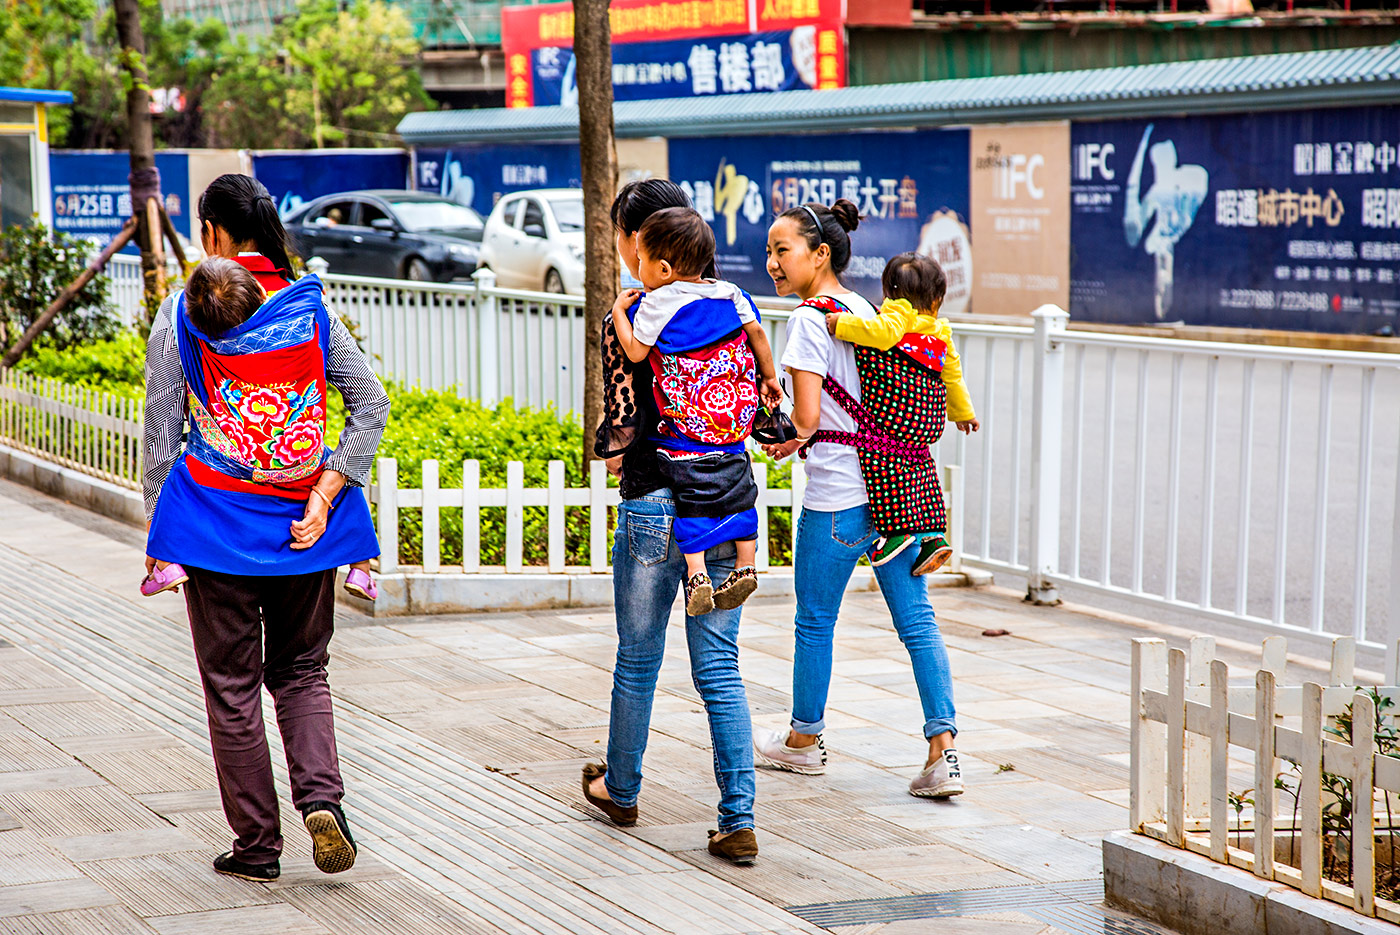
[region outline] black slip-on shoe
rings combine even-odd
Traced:
[[[276,861],[265,864],[250,864],[234,858],[230,850],[216,857],[213,862],[213,868],[219,873],[255,882],[272,882],[280,877],[280,862]]]
[[[358,852],[342,809],[338,804],[330,802],[314,802],[308,804],[303,811],[305,825],[312,838],[314,863],[321,871],[330,874],[346,871],[353,867]]]

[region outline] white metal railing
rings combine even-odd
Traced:
[[[1029,579],[1031,598],[1052,602],[1064,588],[1078,599],[1172,613],[1207,627],[1242,625],[1324,642],[1332,635],[1353,635],[1369,651],[1400,635],[1400,522],[1396,522],[1400,421],[1384,400],[1400,398],[1400,356],[1169,339],[1068,330],[1064,312],[1046,307],[1028,327],[956,322],[953,329],[982,429],[969,439],[950,429],[934,450],[939,462],[964,469],[953,495],[966,499],[964,553],[975,566]],[[447,285],[326,275],[330,305],[356,323],[377,372],[410,386],[447,389],[490,403],[511,396],[518,404],[580,411],[586,343],[579,297],[499,289],[484,270],[473,284]],[[764,319],[776,355],[781,356],[791,309],[763,304]]]
[[[1248,685],[1231,685],[1228,664],[1216,658],[1213,638],[1192,639],[1189,654],[1155,639],[1136,639],[1132,644],[1130,747],[1130,829],[1172,845],[1251,872],[1261,880],[1279,882],[1390,922],[1400,922],[1400,903],[1377,897],[1378,849],[1388,865],[1387,884],[1394,887],[1396,832],[1391,797],[1400,791],[1400,758],[1385,753],[1394,749],[1394,716],[1384,712],[1398,695],[1397,647],[1392,643],[1384,677],[1390,684],[1363,692],[1354,682],[1355,640],[1344,636],[1333,641],[1329,685],[1281,686],[1287,648],[1283,637],[1265,640],[1262,665]],[[1231,776],[1231,748],[1241,748],[1250,755]]]
[[[566,571],[566,528],[569,509],[587,509],[589,567],[575,570],[605,573],[611,570],[608,530],[613,527],[610,511],[620,504],[619,490],[609,487],[604,463],[591,462],[588,487],[567,488],[565,462],[549,461],[545,488],[525,487],[523,462],[508,461],[505,488],[481,488],[479,461],[469,459],[462,464],[462,487],[440,488],[440,463],[434,459],[421,462],[421,487],[401,488],[396,458],[379,458],[370,492],[371,503],[375,504],[380,547],[379,569],[381,573],[398,572],[406,544],[400,538],[400,513],[404,510],[420,511],[421,557],[416,567],[425,573],[459,572],[469,574],[482,571],[482,508],[504,508],[503,572],[543,571],[560,574]],[[800,461],[791,466],[791,488],[770,487],[768,465],[758,461],[752,466],[759,495],[756,505],[758,516],[757,567],[761,572],[771,567],[770,509],[790,509],[801,502],[806,478]],[[544,566],[532,566],[524,549],[524,509],[532,507],[546,509],[547,545]],[[449,567],[441,561],[444,539],[442,519],[446,510],[461,510],[461,564]],[[949,540],[956,550],[961,533],[956,467],[944,468],[943,485],[949,492]],[[955,557],[948,570],[960,571],[960,559]],[[785,546],[791,551],[793,523]]]
[[[127,488],[140,489],[143,401],[124,397],[11,370],[0,372],[0,442]]]
[[[492,270],[477,272],[474,285],[421,283],[323,273],[329,306],[354,322],[367,353],[380,376],[413,387],[442,390],[454,388],[489,405],[505,398],[533,407],[553,406],[561,412],[583,411],[584,358],[590,349],[584,335],[583,299],[577,296],[497,288]],[[776,357],[784,347],[790,307],[764,304],[760,307]]]
[[[977,445],[944,439],[941,461],[964,467],[968,512],[966,560],[979,567],[1026,576],[1032,599],[1054,601],[1062,587],[1089,601],[1104,597],[1150,609],[1169,610],[1207,625],[1240,625],[1322,641],[1347,634],[1372,651],[1400,636],[1400,524],[1396,517],[1400,421],[1384,402],[1400,395],[1400,355],[1193,341],[1066,330],[1068,316],[1050,307],[1037,313],[1031,328],[959,324],[953,329],[983,426]]]
[[[117,253],[110,258],[103,272],[109,279],[109,297],[117,310],[120,321],[127,327],[134,327],[144,322],[144,282],[139,256]],[[183,277],[178,263],[173,256],[167,256],[167,275],[172,282]]]

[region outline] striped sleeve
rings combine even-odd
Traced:
[[[342,394],[347,412],[346,424],[339,437],[339,443],[328,459],[326,467],[344,474],[349,485],[364,487],[368,484],[371,468],[387,423],[390,401],[379,379],[371,369],[365,356],[338,316],[331,312],[331,350],[326,379]]]
[[[186,382],[182,369],[172,321],[173,294],[162,301],[148,339],[146,365],[146,392],[143,429],[143,496],[148,521],[152,518],[160,492],[172,466],[182,450],[184,429]]]

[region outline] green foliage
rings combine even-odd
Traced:
[[[84,242],[60,232],[52,232],[38,223],[28,227],[14,226],[0,233],[0,345],[8,347],[35,321],[66,286],[78,278],[87,264],[88,248]],[[110,338],[118,332],[118,320],[107,297],[108,283],[106,276],[98,275],[88,282],[57,317],[34,346],[61,350],[75,344]]]
[[[183,96],[184,108],[156,114],[153,127],[158,147],[298,148],[309,145],[366,145],[384,141],[407,111],[433,106],[421,86],[414,62],[420,49],[404,11],[381,0],[359,0],[345,5],[333,0],[304,0],[295,14],[282,19],[271,35],[252,40],[231,36],[220,21],[165,17],[160,0],[140,0],[150,88],[176,88]],[[0,84],[70,90],[76,98],[70,108],[49,108],[53,140],[72,148],[124,147],[128,139],[125,92],[130,79],[122,69],[111,5],[86,0],[18,0],[0,6]]]
[[[411,62],[420,51],[409,20],[401,9],[378,0],[358,0],[344,9],[334,0],[303,0],[296,14],[278,25],[270,38],[234,57],[210,89],[210,119],[223,146],[295,147],[382,143],[406,113],[432,105]],[[264,101],[268,107],[248,108],[249,99]]]
[[[123,331],[111,340],[88,342],[62,349],[50,346],[39,348],[20,361],[17,369],[36,375],[90,388],[108,391],[127,398],[136,398],[143,395],[145,348],[145,341],[133,331]]]

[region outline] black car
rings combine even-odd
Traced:
[[[303,257],[322,257],[334,273],[374,277],[445,282],[470,276],[477,268],[484,225],[483,218],[472,209],[434,194],[394,190],[367,190],[329,194],[298,207],[285,218],[286,227]]]

